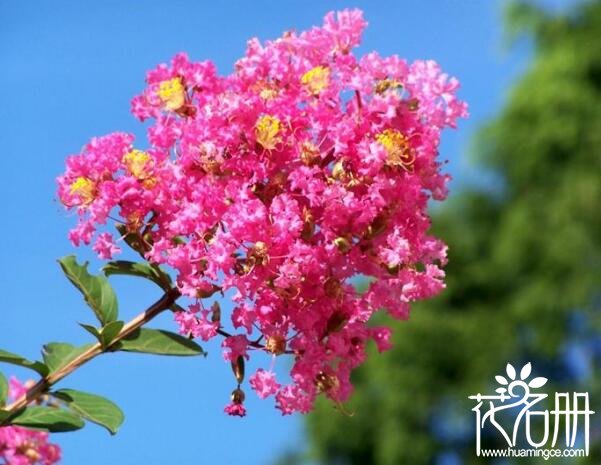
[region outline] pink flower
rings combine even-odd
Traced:
[[[25,428],[14,426],[8,426],[6,427],[0,427],[0,463],[8,465],[52,465],[58,462],[61,458],[61,450],[58,446],[49,442],[49,436],[46,432],[30,430]],[[11,377],[9,383],[9,399],[15,400],[23,395],[26,391],[29,383],[22,384],[16,378]]]
[[[288,415],[296,412],[307,413],[311,410],[313,402],[311,398],[312,396],[304,392],[297,386],[293,385],[289,385],[281,389],[276,395],[276,407],[281,411],[283,415]]]
[[[230,404],[229,404],[224,408],[224,412],[231,416],[235,416],[244,417],[246,414],[246,410],[245,408],[242,404],[232,403]]]
[[[206,341],[216,336],[219,324],[208,319],[209,312],[206,310],[201,310],[199,304],[194,304],[189,306],[189,310],[176,313],[175,318],[176,322],[180,325],[180,333],[188,336],[199,337],[203,340]]]
[[[15,376],[11,376],[9,380],[9,390],[8,394],[9,398],[13,399],[17,399],[25,395],[28,389],[28,385],[21,383]]]
[[[230,361],[235,361],[240,356],[244,356],[247,360],[249,357],[247,353],[247,350],[249,342],[245,335],[237,335],[224,338],[222,343],[224,359]]]
[[[390,328],[386,327],[375,327],[370,329],[370,334],[372,338],[375,342],[377,346],[378,352],[383,352],[388,350],[392,348],[392,344],[390,340],[392,332]]]
[[[241,306],[237,306],[232,312],[232,322],[235,328],[244,327],[249,335],[252,331],[252,325],[256,318],[256,315],[253,309],[243,305]]]
[[[92,139],[79,154],[67,157],[65,173],[57,178],[60,201],[78,215],[78,223],[68,235],[75,246],[92,244],[101,259],[109,260],[120,251],[111,236],[114,217],[139,239],[138,247],[147,260],[173,271],[178,291],[199,303],[174,316],[181,333],[206,340],[229,333],[228,325],[246,334],[226,337],[221,345],[227,362],[250,357],[250,347],[278,356],[294,352],[290,386],[279,387],[272,372],[259,369],[249,381],[261,398],[275,394],[277,407],[284,413],[309,411],[319,393],[339,403],[351,394],[350,372],[365,361],[367,340],[374,339],[380,352],[391,347],[389,328],[369,328],[370,316],[383,309],[397,319],[408,319],[412,302],[434,296],[444,289],[445,244],[430,234],[429,203],[446,198],[449,179],[438,156],[442,132],[467,115],[467,105],[457,97],[459,83],[432,60],[409,62],[395,55],[384,57],[374,52],[359,57],[355,52],[367,23],[358,9],[327,13],[321,26],[262,43],[253,38],[231,74],[221,76],[210,61],[194,62],[183,52],[147,73],[145,89],[130,102],[133,115],[140,120],[149,120],[148,141],[135,143],[132,135],[119,132]],[[233,298],[233,310],[217,315],[208,311],[216,293]],[[364,294],[350,285],[356,277],[369,277],[371,283]],[[235,415],[245,412],[240,403],[226,409]]]
[[[262,369],[258,369],[254,375],[250,377],[249,382],[251,386],[256,392],[259,397],[263,399],[267,397],[276,393],[280,387],[275,378],[275,373]]]
[[[112,235],[108,233],[101,233],[97,238],[95,243],[92,249],[98,254],[99,258],[105,260],[109,260],[113,258],[113,256],[121,251],[119,247],[114,244]]]

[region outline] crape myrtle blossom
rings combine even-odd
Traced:
[[[36,431],[21,427],[15,426],[0,427],[0,465],[51,465],[57,463],[61,457],[61,452],[59,446],[48,442],[48,433],[40,431]],[[14,378],[11,378],[9,384],[9,399],[13,400],[22,396],[31,385],[27,383],[24,385]]]
[[[90,244],[102,259],[109,259],[120,251],[123,237],[135,237],[147,261],[175,270],[177,288],[194,303],[174,315],[182,333],[205,341],[220,335],[226,361],[238,366],[258,349],[276,356],[293,354],[289,384],[280,384],[271,370],[261,369],[250,377],[250,385],[260,397],[274,396],[276,405],[283,413],[308,412],[320,392],[340,404],[351,394],[350,372],[366,359],[366,341],[374,339],[380,351],[390,348],[390,330],[367,325],[373,313],[383,308],[396,318],[408,318],[410,302],[435,296],[444,286],[445,244],[429,234],[428,201],[445,199],[449,176],[441,172],[438,150],[441,131],[467,115],[467,105],[455,97],[459,82],[443,73],[434,61],[407,62],[397,56],[383,57],[373,52],[358,58],[351,52],[359,43],[366,24],[359,10],[347,10],[325,16],[323,25],[300,33],[287,31],[279,39],[263,43],[252,38],[232,74],[220,77],[211,61],[192,62],[182,53],[146,74],[146,89],[132,100],[132,112],[140,121],[151,119],[147,144],[134,142],[133,136],[119,132],[92,139],[79,154],[68,157],[64,174],[58,178],[58,195],[65,206],[76,211],[80,220],[69,236],[74,245]],[[241,375],[226,413],[245,415]],[[232,294],[234,310],[225,316],[212,300],[217,292]],[[360,294],[349,281],[356,276],[372,277],[368,290]],[[106,227],[115,217],[120,223],[118,235]]]

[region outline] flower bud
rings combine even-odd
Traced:
[[[279,189],[281,189],[286,183],[288,178],[288,174],[284,172],[280,171],[280,172],[275,173],[272,178],[270,184]]]
[[[231,396],[231,400],[233,404],[237,404],[238,405],[243,403],[245,399],[245,395],[243,390],[238,387],[232,392]]]
[[[245,372],[245,361],[243,356],[238,356],[236,360],[231,362],[231,367],[237,382],[238,382],[239,385],[244,380]]]
[[[213,283],[209,289],[200,289],[200,288],[196,290],[196,297],[199,298],[207,298],[222,290],[222,288],[221,287],[214,284]]]
[[[407,101],[407,108],[411,111],[417,111],[419,107],[419,100],[415,98],[414,98]]]
[[[234,272],[238,275],[240,276],[248,274],[251,270],[252,267],[250,263],[245,259],[237,259],[234,265]]]
[[[337,298],[341,297],[343,293],[343,289],[341,284],[339,280],[333,277],[329,277],[324,284],[324,291],[327,296],[333,298]]]
[[[203,235],[202,237],[204,241],[208,244],[212,244],[214,240],[215,236],[216,233],[219,227],[218,223],[212,227],[207,230]]]
[[[211,309],[212,313],[211,317],[211,321],[214,323],[220,323],[221,317],[221,309],[219,303],[216,301],[212,304]]]
[[[392,275],[397,275],[400,270],[401,266],[401,264],[392,265],[388,264],[385,264],[384,266],[388,272]]]
[[[177,114],[183,117],[186,117],[191,118],[197,115],[197,111],[196,107],[191,104],[184,104],[183,106],[176,110],[175,110]]]
[[[338,332],[345,326],[348,321],[348,317],[340,311],[335,311],[330,317],[327,322],[326,332],[326,336],[332,333]]]
[[[264,265],[268,263],[267,245],[261,241],[257,241],[249,250],[248,257],[253,264]]]
[[[127,216],[127,221],[125,230],[126,232],[137,233],[144,225],[144,221],[142,215],[139,213],[135,212]]]
[[[154,242],[152,234],[153,233],[147,232],[142,237],[145,243],[152,246],[154,243]]]
[[[284,299],[292,299],[298,296],[300,292],[300,288],[299,287],[294,285],[291,285],[285,288],[282,288],[275,286],[274,289],[276,293],[277,294]]]
[[[362,179],[355,177],[352,173],[349,177],[347,184],[347,188],[351,188],[356,187],[362,184]]]
[[[317,388],[319,392],[324,392],[337,391],[340,385],[338,378],[334,375],[330,375],[325,373],[324,371],[320,371],[316,376],[314,381]]]
[[[286,340],[283,336],[279,335],[268,336],[265,346],[266,350],[276,355],[280,355],[284,353],[286,349]]]
[[[343,160],[339,160],[333,165],[332,170],[332,178],[339,180],[343,179],[346,175],[346,172],[344,168],[344,164]]]
[[[384,213],[379,214],[381,215],[377,215],[368,227],[364,235],[365,239],[371,239],[377,236],[386,230],[388,218]]]
[[[333,242],[340,252],[344,254],[348,253],[351,249],[351,244],[349,240],[344,237],[341,236],[336,238]]]
[[[314,233],[315,229],[315,223],[313,215],[309,209],[305,207],[303,210],[303,221],[304,219],[303,227],[301,231],[301,238],[306,241],[309,241],[312,237]]]

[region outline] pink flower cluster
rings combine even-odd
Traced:
[[[9,426],[5,427],[0,427],[0,464],[5,465],[51,465],[57,463],[61,457],[61,452],[59,446],[48,442],[48,433],[40,431],[36,431],[16,426]],[[14,399],[18,398],[26,392],[26,386],[23,385],[14,378],[11,378],[9,386],[9,398]]]
[[[252,350],[294,355],[290,384],[280,385],[272,371],[258,370],[249,381],[260,397],[275,396],[277,407],[284,413],[309,411],[320,392],[339,403],[347,399],[352,389],[349,378],[352,369],[366,360],[365,343],[372,338],[380,351],[390,347],[390,330],[367,325],[372,313],[385,307],[395,318],[408,318],[410,302],[436,295],[444,286],[445,244],[428,234],[430,221],[427,210],[429,199],[444,200],[448,181],[437,158],[441,131],[467,115],[467,105],[455,97],[459,81],[444,74],[434,61],[417,61],[410,64],[397,56],[383,57],[374,52],[358,57],[351,52],[359,43],[365,22],[359,10],[347,10],[325,16],[323,25],[301,33],[287,32],[275,41],[249,40],[246,55],[236,62],[233,74],[219,77],[212,62],[192,62],[182,53],[148,73],[146,90],[132,100],[132,112],[139,120],[154,119],[148,130],[149,147],[140,149],[130,134],[116,133],[93,139],[80,154],[68,157],[66,173],[58,178],[60,200],[79,214],[79,223],[69,234],[74,245],[90,244],[102,259],[109,259],[120,251],[119,240],[100,228],[117,215],[123,231],[138,238],[147,260],[175,269],[179,291],[195,300],[188,310],[175,315],[183,333],[207,340],[223,334],[224,357],[235,364]],[[230,316],[236,335],[226,332],[219,306],[206,303],[217,291],[231,295],[235,306]],[[237,387],[227,413],[244,415],[243,394]],[[368,278],[371,284],[363,294],[355,289],[352,278]]]

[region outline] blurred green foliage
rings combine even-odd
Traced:
[[[480,168],[497,174],[499,184],[485,189],[468,189],[453,199],[434,219],[434,232],[449,244],[448,287],[437,299],[414,305],[409,322],[394,323],[387,317],[380,318],[395,327],[394,349],[384,355],[373,355],[354,377],[356,391],[347,409],[356,413],[350,417],[334,410],[330,402],[321,402],[307,420],[311,460],[329,464],[370,465],[492,463],[490,459],[475,457],[475,422],[468,395],[494,391],[494,375],[503,373],[507,361],[519,367],[531,360],[535,376],[547,376],[553,385],[545,389],[589,391],[593,410],[599,411],[591,426],[591,456],[562,463],[600,464],[601,456],[601,410],[600,356],[601,248],[601,1],[585,3],[566,16],[553,17],[527,3],[514,3],[508,10],[508,29],[514,37],[525,32],[535,43],[535,54],[528,71],[514,87],[500,116],[482,131],[475,146]],[[542,459],[520,459],[516,463],[539,463]],[[505,447],[493,441],[488,447]]]

